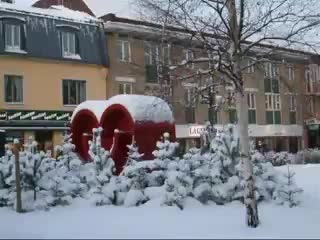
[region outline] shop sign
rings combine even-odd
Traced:
[[[198,126],[190,126],[189,129],[189,136],[192,137],[199,137],[204,130],[205,130],[205,126],[201,126],[202,125]]]
[[[49,121],[70,121],[71,119],[72,112],[60,111],[42,111],[22,110],[9,110],[5,111],[0,111],[0,121],[38,121],[42,120]]]

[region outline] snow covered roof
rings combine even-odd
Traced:
[[[124,106],[128,111],[131,115],[134,121],[142,121],[165,122],[173,122],[174,120],[172,112],[170,108],[166,102],[161,99],[157,97],[140,95],[116,95],[108,100],[94,101],[86,101],[77,106],[72,115],[71,120],[72,121],[75,115],[80,111],[84,109],[89,110],[94,113],[98,121],[100,121],[102,115],[105,110],[110,106],[114,104],[120,104]]]
[[[93,17],[86,13],[78,11],[71,10],[62,6],[53,6],[48,9],[45,9],[28,6],[22,6],[15,4],[10,4],[2,2],[0,2],[0,11],[3,11],[13,13],[18,13],[27,14],[46,17],[51,18],[55,18],[63,20],[79,22],[84,23],[97,24],[101,21],[97,18]]]

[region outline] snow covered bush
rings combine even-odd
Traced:
[[[101,136],[103,129],[99,128],[97,129],[93,129],[93,140],[89,142],[89,153],[93,161],[93,164],[88,165],[91,178],[87,178],[91,185],[91,189],[89,191],[90,196],[96,206],[108,205],[116,203],[116,196],[117,186],[116,177],[114,177],[115,167],[114,161],[111,157],[111,153],[103,148],[101,144]],[[93,167],[94,171],[90,170],[90,167]]]
[[[165,133],[162,140],[158,141],[156,145],[157,149],[153,151],[153,156],[154,154],[155,158],[153,161],[153,165],[151,173],[148,175],[149,181],[148,186],[152,187],[153,186],[161,186],[164,184],[166,177],[166,173],[169,167],[170,167],[170,163],[174,162],[175,163],[178,159],[177,155],[177,151],[179,144],[176,142],[170,142],[170,137],[169,133]]]
[[[165,195],[164,197],[163,204],[169,206],[174,206],[174,205],[178,207],[182,210],[184,209],[184,202],[187,196],[189,196],[192,192],[192,178],[182,171],[179,171],[179,169],[175,170],[172,170],[168,172],[167,178],[165,182]]]
[[[270,151],[265,154],[267,160],[271,162],[273,166],[282,166],[288,163],[289,161],[291,156],[292,159],[292,157],[289,153],[285,151],[279,152]]]
[[[138,148],[135,142],[128,146],[129,151],[128,156],[126,167],[125,167],[123,172],[125,177],[127,177],[130,181],[130,189],[125,198],[124,205],[128,207],[141,205],[147,201],[147,197],[144,194],[144,189],[148,186],[147,174],[148,176],[148,171],[145,165],[141,160],[142,154],[139,153]]]
[[[281,180],[281,185],[277,190],[275,194],[274,198],[276,202],[282,205],[287,205],[291,208],[292,207],[298,206],[300,203],[299,195],[304,191],[300,188],[298,188],[296,184],[294,179],[295,173],[291,171],[289,164],[287,164],[287,171],[284,175]]]
[[[307,164],[320,163],[320,150],[318,149],[308,149],[304,151],[305,163]]]
[[[0,160],[0,207],[8,206],[9,204],[10,199],[12,199],[14,190],[15,178],[15,166],[14,157],[12,151],[10,150],[8,145],[5,145],[5,156],[1,157]]]
[[[62,146],[58,145],[55,147],[55,150],[58,154],[57,160],[61,161],[62,162],[67,166],[68,170],[70,170],[70,166],[71,166],[70,162],[75,159],[78,159],[78,157],[76,153],[75,152],[75,146],[76,145],[72,144],[72,134],[65,134],[64,136],[63,143],[60,145]]]

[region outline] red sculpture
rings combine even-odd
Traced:
[[[140,153],[144,153],[143,160],[151,160],[155,157],[152,154],[156,147],[156,143],[166,131],[169,133],[172,141],[175,141],[175,126],[172,112],[166,102],[159,98],[150,96],[136,95],[117,95],[108,100],[100,101],[87,101],[80,104],[74,111],[71,122],[71,130],[76,150],[83,160],[90,161],[90,157],[88,153],[89,148],[88,141],[92,139],[92,129],[100,126],[103,128],[102,137],[102,144],[104,148],[111,151],[112,157],[115,162],[117,174],[119,174],[126,162],[128,149],[127,145],[131,144],[134,137]]]

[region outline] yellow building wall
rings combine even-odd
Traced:
[[[12,57],[7,56],[5,57],[0,57],[0,109],[12,109],[53,110],[73,110],[74,106],[63,106],[62,79],[81,80],[86,80],[86,95],[88,100],[101,100],[106,99],[106,85],[107,69],[101,66],[78,63],[73,63],[33,59]],[[20,75],[23,76],[23,104],[6,104],[4,97],[4,74]]]

